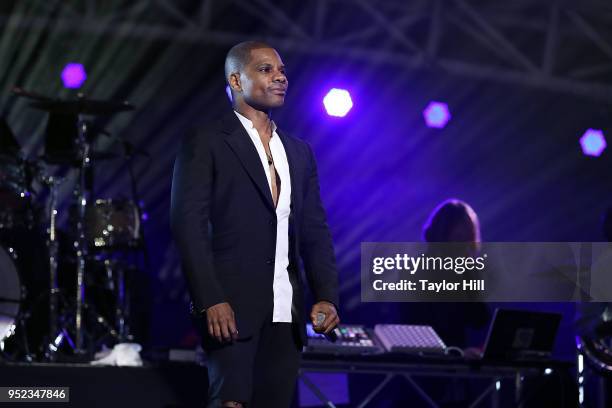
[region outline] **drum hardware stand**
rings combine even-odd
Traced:
[[[74,195],[77,201],[76,232],[77,236],[73,244],[76,251],[77,271],[76,303],[75,314],[75,345],[73,347],[75,354],[83,356],[89,352],[84,346],[86,333],[85,320],[85,313],[87,312],[94,315],[96,322],[100,324],[112,337],[119,338],[117,331],[108,323],[104,317],[97,313],[94,307],[86,302],[85,290],[86,280],[86,261],[88,258],[88,243],[85,233],[86,211],[88,199],[88,188],[87,171],[91,165],[90,148],[91,148],[88,129],[89,123],[81,118],[79,114],[78,127],[78,136],[77,145],[79,146],[80,158],[80,165],[78,169],[79,174],[78,181],[75,186]]]
[[[111,331],[111,335],[117,338],[119,342],[133,341],[133,336],[130,334],[129,323],[130,310],[129,305],[129,290],[126,290],[126,273],[125,266],[120,264],[116,260],[108,259],[104,259],[104,264],[110,289],[114,291],[116,304],[115,309],[115,331]],[[136,179],[133,169],[133,160],[136,155],[140,155],[150,158],[150,155],[144,150],[138,148],[129,142],[119,137],[105,133],[108,137],[121,143],[124,149],[129,177],[132,196],[133,201],[136,205],[138,220],[138,230],[139,241],[135,247],[139,249],[143,252],[145,266],[145,270],[148,270],[150,265],[148,251],[146,243],[142,221],[143,215],[142,203],[139,198]]]
[[[143,218],[144,210],[143,208],[144,204],[140,199],[140,194],[138,194],[138,187],[134,173],[134,155],[140,154],[148,159],[152,158],[147,151],[138,148],[126,140],[123,140],[123,146],[127,161],[128,173],[130,177],[130,187],[132,191],[132,199],[136,204],[136,208],[138,212],[138,237],[139,241],[138,246],[142,252],[144,260],[144,267],[146,272],[151,271],[151,265],[149,255],[149,250],[144,233]],[[125,319],[130,317],[130,311],[129,292],[125,291],[125,269],[120,267],[119,280],[121,287],[118,293],[117,302],[121,308],[117,307],[117,313],[118,321],[121,324],[120,329],[121,336],[125,340],[131,341],[135,338],[129,333],[129,329],[125,325]]]
[[[50,187],[50,201],[48,238],[47,243],[49,254],[49,271],[50,281],[49,304],[49,335],[54,337],[58,330],[58,314],[59,304],[58,297],[60,293],[58,282],[58,244],[56,234],[57,200],[57,192],[58,186],[64,181],[61,179],[57,179],[51,176],[43,177],[43,183]],[[49,347],[53,344],[52,342]]]
[[[65,324],[68,319],[66,315],[59,316],[59,298],[61,294],[58,281],[58,264],[59,246],[56,234],[56,218],[58,213],[57,204],[57,194],[58,186],[65,180],[45,175],[42,179],[43,183],[50,188],[49,220],[49,224],[47,245],[49,253],[49,274],[50,278],[49,301],[49,342],[45,348],[45,358],[51,360],[55,360],[55,354],[62,343],[66,339],[71,348],[75,350],[75,346],[66,329]]]
[[[125,272],[124,268],[119,268],[117,279],[118,283],[116,287],[117,291],[116,299],[117,303],[116,312],[116,318],[119,334],[120,341],[123,342],[131,341],[132,337],[129,333],[129,327],[127,321],[127,317],[129,317],[129,295],[125,287]]]
[[[54,360],[57,351],[65,339],[76,356],[86,356],[89,351],[85,343],[86,337],[92,335],[86,331],[86,316],[92,316],[99,325],[111,336],[120,341],[130,337],[126,334],[125,313],[123,306],[119,306],[116,314],[118,318],[118,328],[115,328],[86,301],[85,291],[86,281],[86,262],[89,258],[88,244],[85,231],[86,215],[89,187],[87,170],[91,167],[90,147],[91,148],[88,132],[89,123],[79,118],[78,125],[78,138],[77,142],[79,153],[78,179],[73,191],[77,206],[76,219],[76,237],[73,243],[76,257],[76,302],[73,317],[66,314],[59,315],[58,297],[60,293],[57,274],[58,266],[58,245],[55,234],[55,221],[57,213],[57,187],[59,183],[53,177],[49,177],[44,181],[51,187],[51,200],[49,242],[51,285],[50,308],[50,332],[51,340],[47,346],[46,355],[47,359]],[[123,281],[119,281],[117,287],[118,302],[124,302],[124,290]],[[74,321],[74,339],[70,337],[67,327],[71,326]]]
[[[82,354],[77,353],[76,345],[67,328],[76,322],[76,312],[73,315],[65,314],[60,317],[60,329],[57,334],[48,345],[48,349],[45,357],[50,360],[56,360],[56,354],[63,343],[66,341],[69,347],[79,356],[84,356],[89,351],[85,348]],[[101,315],[97,312],[94,306],[86,302],[83,305],[83,316],[93,316],[95,320],[104,330],[107,334],[116,339],[120,338],[116,329]],[[93,343],[95,339],[92,340],[93,335],[84,330],[83,333],[83,342],[87,335]]]
[[[33,193],[31,186],[32,186],[35,172],[40,172],[39,164],[35,161],[32,161],[27,159],[23,159],[25,174],[26,186],[29,186],[30,188],[23,192],[25,198],[27,198],[26,205],[27,205],[26,220],[26,228],[29,230],[33,230],[35,226],[34,202],[31,198]]]
[[[133,340],[133,336],[131,336],[128,323],[129,317],[129,291],[126,291],[125,282],[125,269],[123,265],[118,265],[117,261],[109,259],[104,259],[104,266],[107,274],[107,278],[110,283],[109,287],[115,294],[115,314],[116,336],[119,342],[128,342]],[[114,281],[116,277],[116,284]]]
[[[136,205],[139,219],[138,230],[139,241],[137,244],[137,248],[142,249],[146,271],[150,271],[150,260],[143,227],[143,202],[141,201],[137,186],[136,177],[134,173],[133,162],[134,158],[139,155],[143,156],[148,159],[151,158],[150,154],[144,149],[140,148],[118,136],[113,136],[107,135],[112,139],[120,142],[124,150],[127,168],[129,177],[132,200]]]
[[[144,269],[147,274],[150,270],[150,259],[143,224],[143,202],[141,201],[133,168],[133,160],[136,155],[141,155],[149,159],[151,158],[150,154],[144,149],[138,148],[126,140],[122,140],[126,158],[132,196],[132,199],[136,204],[139,220],[138,226],[139,232],[139,243],[138,247],[142,250],[144,261]],[[123,288],[119,293],[122,295],[118,297],[119,305],[123,305],[123,310],[117,312],[122,314],[122,320],[117,321],[122,322],[125,317],[129,317],[129,292],[125,292]],[[129,330],[124,330],[123,337],[131,341],[134,337],[129,334]],[[124,271],[121,267],[120,278],[121,285],[124,285],[125,280]]]
[[[74,192],[77,202],[78,213],[77,220],[77,237],[74,243],[77,259],[77,277],[75,327],[76,337],[76,345],[75,352],[78,354],[84,354],[84,329],[83,320],[85,297],[85,262],[87,255],[87,244],[85,236],[85,213],[87,201],[86,193],[86,170],[90,164],[89,150],[90,146],[87,136],[87,122],[81,119],[79,114],[78,129],[78,142],[80,153],[81,164],[79,168],[79,179]]]
[[[108,334],[112,337],[120,341],[121,341],[120,336],[117,330],[101,315],[96,311],[94,306],[89,304],[90,303],[85,303],[84,306],[85,310],[95,315],[96,322],[101,325]]]
[[[51,360],[55,359],[55,354],[65,339],[76,355],[84,356],[87,352],[84,345],[85,334],[85,311],[89,308],[85,301],[85,267],[88,251],[85,233],[85,211],[87,203],[86,172],[90,165],[90,146],[87,131],[87,122],[79,118],[78,125],[78,137],[77,144],[79,148],[80,157],[79,176],[73,192],[77,202],[77,217],[76,228],[77,236],[73,244],[76,254],[77,267],[76,302],[74,316],[74,325],[75,337],[74,342],[70,336],[66,326],[72,319],[65,315],[60,316],[58,298],[60,291],[58,280],[58,243],[56,239],[57,187],[62,181],[57,181],[52,177],[47,177],[45,183],[51,187],[50,224],[49,234],[50,274],[50,332],[51,340],[47,347],[46,357]],[[96,313],[96,320],[101,323],[105,328],[109,327],[107,322]]]

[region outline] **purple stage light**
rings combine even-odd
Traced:
[[[85,81],[87,77],[86,72],[82,64],[78,63],[68,63],[64,68],[61,75],[62,80],[65,88],[80,88]]]
[[[350,94],[347,90],[335,88],[332,88],[326,95],[323,100],[323,103],[328,114],[328,115],[336,117],[343,117],[350,111],[353,106],[353,103]]]
[[[588,156],[592,156],[596,157],[600,156],[605,149],[607,145],[604,135],[602,130],[589,128],[586,131],[580,139],[580,143],[583,153]]]
[[[444,128],[451,118],[451,115],[449,111],[447,103],[432,101],[427,106],[423,112],[423,116],[428,127],[437,128]]]

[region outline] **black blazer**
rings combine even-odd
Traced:
[[[276,215],[266,176],[255,146],[233,111],[214,124],[194,130],[183,140],[175,163],[171,200],[171,226],[195,306],[198,311],[221,302],[229,302],[235,313],[240,338],[251,336],[272,310],[274,265],[276,242]],[[277,129],[288,159],[291,179],[291,212],[289,220],[289,276],[293,289],[292,317],[300,324],[302,341],[305,337],[303,289],[299,265],[301,259],[315,301],[326,300],[338,305],[337,273],[332,242],[320,196],[317,170],[313,152],[308,144]]]

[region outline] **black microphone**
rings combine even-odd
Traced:
[[[332,342],[336,342],[337,340],[337,335],[334,330],[338,327],[336,325],[330,332],[326,333],[323,334],[328,341]],[[318,311],[316,318],[315,327],[322,325],[326,317],[327,316],[323,313]]]

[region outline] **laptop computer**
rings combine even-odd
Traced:
[[[482,356],[482,360],[493,361],[508,361],[543,360],[551,356],[553,350],[557,332],[562,317],[559,313],[522,310],[510,310],[497,308],[490,326]]]

